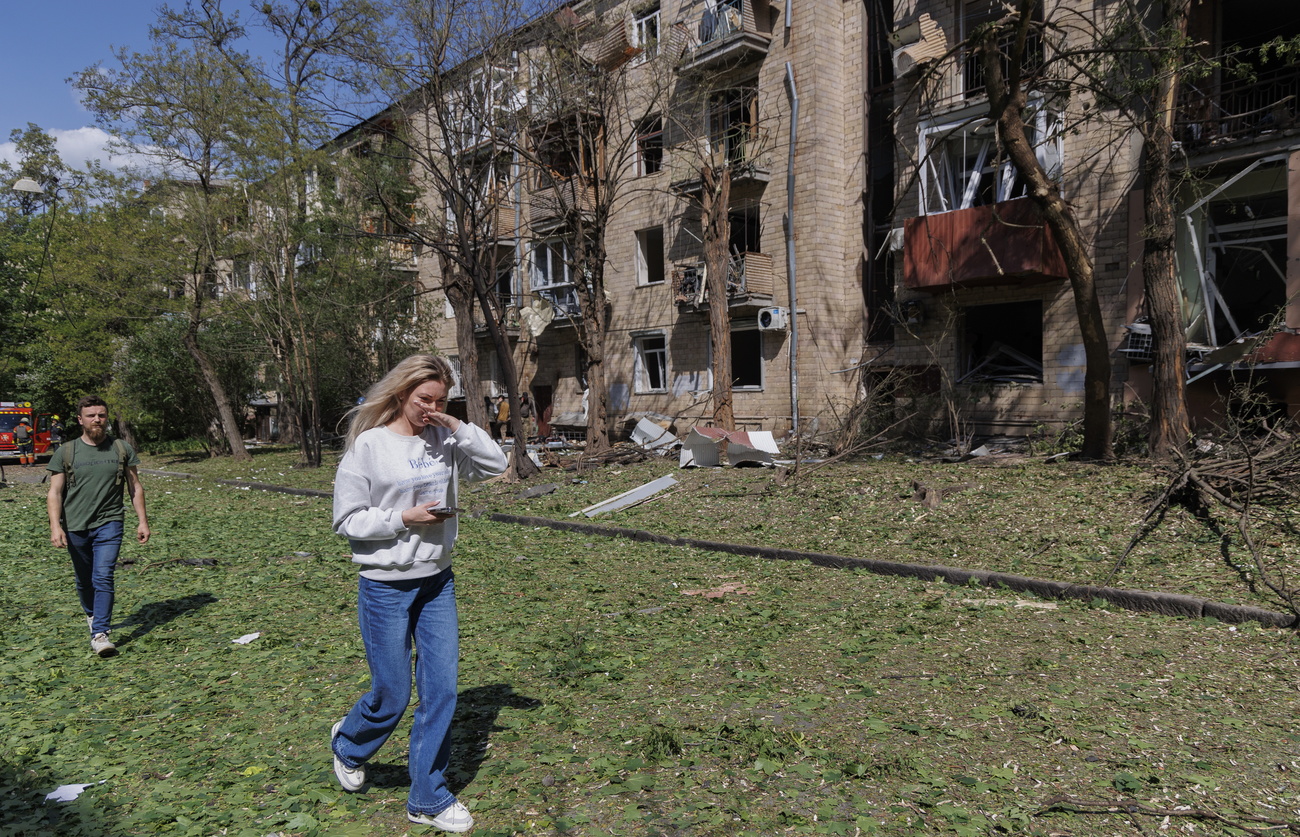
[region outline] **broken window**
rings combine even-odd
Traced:
[[[731,332],[731,360],[733,383],[733,388],[759,390],[763,388],[763,332],[759,330],[756,320],[749,324],[733,328]]]
[[[510,246],[498,246],[494,252],[496,281],[494,287],[497,298],[502,309],[518,306],[518,288],[515,278],[515,248]]]
[[[639,177],[657,173],[662,170],[664,150],[663,139],[664,134],[662,116],[652,116],[642,121],[638,127],[637,146],[637,172]]]
[[[987,119],[970,118],[941,124],[923,123],[920,129],[920,193],[922,214],[933,214],[991,204],[1023,196],[1027,193],[1010,162],[1000,153],[994,124]],[[1061,129],[1059,116],[1042,107],[1031,105],[1024,117],[1030,128],[1037,158],[1052,181],[1059,182],[1062,168]]]
[[[549,302],[555,307],[557,316],[574,317],[581,315],[576,290],[571,279],[568,243],[561,239],[553,239],[534,243],[531,253],[531,288],[538,297]]]
[[[973,306],[962,309],[962,375],[958,382],[1042,383],[1043,378],[1042,348],[1043,334],[1041,301],[1034,301]]]
[[[1225,345],[1242,336],[1257,333],[1269,327],[1286,303],[1287,223],[1287,174],[1283,156],[1261,159],[1221,184],[1183,211],[1185,247],[1183,254],[1193,269],[1181,271],[1189,309],[1188,342],[1214,347]]]
[[[664,392],[667,388],[667,356],[666,339],[662,333],[634,336],[634,370],[635,392],[641,393]]]
[[[664,281],[664,244],[662,227],[654,227],[636,232],[636,282],[638,286],[661,283]]]
[[[651,6],[645,8],[635,14],[634,19],[634,45],[642,51],[633,59],[633,65],[643,63],[656,55],[659,37],[660,15],[660,5],[656,3]]]

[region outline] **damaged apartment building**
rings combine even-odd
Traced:
[[[484,188],[495,199],[488,220],[499,321],[537,409],[541,433],[581,436],[589,408],[589,364],[580,329],[575,235],[599,231],[608,317],[603,370],[612,436],[644,416],[685,428],[712,421],[712,354],[706,281],[703,165],[729,174],[726,286],[735,418],[741,429],[827,429],[880,380],[901,371],[922,391],[945,396],[972,432],[1024,433],[1081,418],[1085,359],[1071,289],[1059,249],[1001,154],[988,115],[981,68],[962,43],[978,26],[1007,12],[998,0],[610,0],[561,9],[574,26],[592,25],[586,56],[625,86],[622,111],[601,113],[600,129],[563,163],[565,113],[544,114],[551,98],[539,43],[524,43],[498,62],[466,72],[466,85],[493,99],[503,121],[524,113],[518,140],[532,146],[503,153],[489,137],[464,151],[486,158]],[[1183,83],[1177,116],[1178,264],[1187,333],[1189,400],[1199,420],[1221,415],[1231,383],[1249,370],[1280,409],[1300,410],[1300,125],[1296,123],[1300,69],[1291,59],[1265,61],[1259,48],[1276,38],[1300,36],[1300,10],[1281,0],[1265,0],[1249,15],[1228,15],[1225,0],[1194,0],[1191,29],[1206,55],[1231,54],[1251,72],[1218,70]],[[1141,142],[1123,120],[1102,118],[1088,94],[1058,86],[1030,92],[1026,117],[1039,160],[1069,202],[1089,242],[1113,363],[1112,396],[1116,404],[1149,397],[1150,331],[1143,318]],[[466,334],[442,296],[447,260],[417,245],[410,260],[436,323],[435,349],[459,362]],[[457,367],[494,396],[506,387],[496,343],[476,312],[477,369]],[[1120,4],[1049,2],[1036,13],[1050,23],[1065,15],[1099,28]],[[454,219],[435,193],[424,197],[430,217]],[[1038,38],[1029,51],[1044,61],[1055,42]],[[595,189],[584,159],[603,173]]]
[[[997,0],[920,0],[895,4],[893,33],[896,176],[892,226],[877,213],[877,237],[886,239],[874,256],[878,273],[897,271],[895,329],[880,345],[882,363],[930,372],[931,388],[949,387],[975,430],[1012,433],[1080,418],[1085,359],[1064,259],[996,141],[979,59],[960,45],[980,26],[1008,12]],[[1300,36],[1300,6],[1276,0],[1252,4],[1249,14],[1233,14],[1224,0],[1193,0],[1188,30],[1207,64],[1180,84],[1174,121],[1177,261],[1187,339],[1188,401],[1194,421],[1217,420],[1230,406],[1232,386],[1248,375],[1279,413],[1300,414],[1300,80],[1300,64],[1264,45]],[[1116,403],[1150,398],[1151,328],[1147,325],[1142,270],[1144,211],[1140,136],[1081,86],[1047,82],[1029,90],[1025,115],[1038,160],[1069,203],[1088,242],[1114,362],[1112,396]],[[1123,4],[1048,2],[1034,12],[1072,47],[1104,34]],[[1030,37],[1025,62],[1051,67],[1053,39]]]
[[[702,165],[729,175],[725,270],[736,427],[786,432],[796,424],[826,427],[856,399],[863,348],[862,237],[866,174],[865,113],[867,7],[838,0],[635,0],[576,4],[558,13],[593,33],[584,54],[623,86],[623,112],[603,112],[598,134],[575,139],[560,122],[573,119],[573,106],[548,116],[556,96],[547,86],[545,44],[523,43],[491,69],[497,99],[522,112],[518,137],[530,147],[499,155],[492,168],[490,192],[499,199],[490,221],[496,256],[494,294],[504,305],[501,321],[545,434],[581,438],[591,397],[577,292],[576,220],[591,235],[590,218],[600,215],[608,321],[604,368],[611,434],[616,438],[643,416],[684,429],[713,421],[710,307],[706,286]],[[463,377],[476,373],[488,397],[506,391],[497,345],[476,310],[477,370],[464,369],[452,306],[441,301],[445,261],[419,247],[415,258],[437,327],[436,350],[452,358]],[[589,143],[581,155],[565,154],[565,142]],[[600,183],[580,168],[604,166]],[[486,91],[482,68],[466,73]]]

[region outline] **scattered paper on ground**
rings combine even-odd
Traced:
[[[98,782],[80,784],[71,784],[61,785],[52,792],[46,795],[45,800],[47,801],[68,802],[77,799],[86,788],[103,783],[107,780],[101,780]]]
[[[262,636],[260,632],[249,633],[231,641],[236,644],[248,644]]]

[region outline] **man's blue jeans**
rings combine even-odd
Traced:
[[[372,758],[396,727],[410,701],[412,680],[412,640],[416,650],[415,683],[419,701],[412,726],[409,759],[411,785],[407,809],[416,813],[437,814],[456,801],[444,778],[450,756],[450,730],[457,700],[458,630],[453,573],[449,569],[433,576],[407,581],[387,582],[359,579],[358,617],[371,675],[371,689],[353,705],[333,742],[334,752],[344,764],[355,768]]]
[[[122,521],[111,521],[98,527],[82,531],[66,531],[66,538],[75,573],[77,591],[83,611],[92,618],[91,635],[109,632],[114,602],[114,573],[122,541],[124,525]]]

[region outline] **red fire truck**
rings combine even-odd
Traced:
[[[33,430],[34,451],[38,456],[49,453],[51,413],[37,412],[30,402],[0,401],[0,457],[16,457],[18,450],[12,431],[25,416]]]

